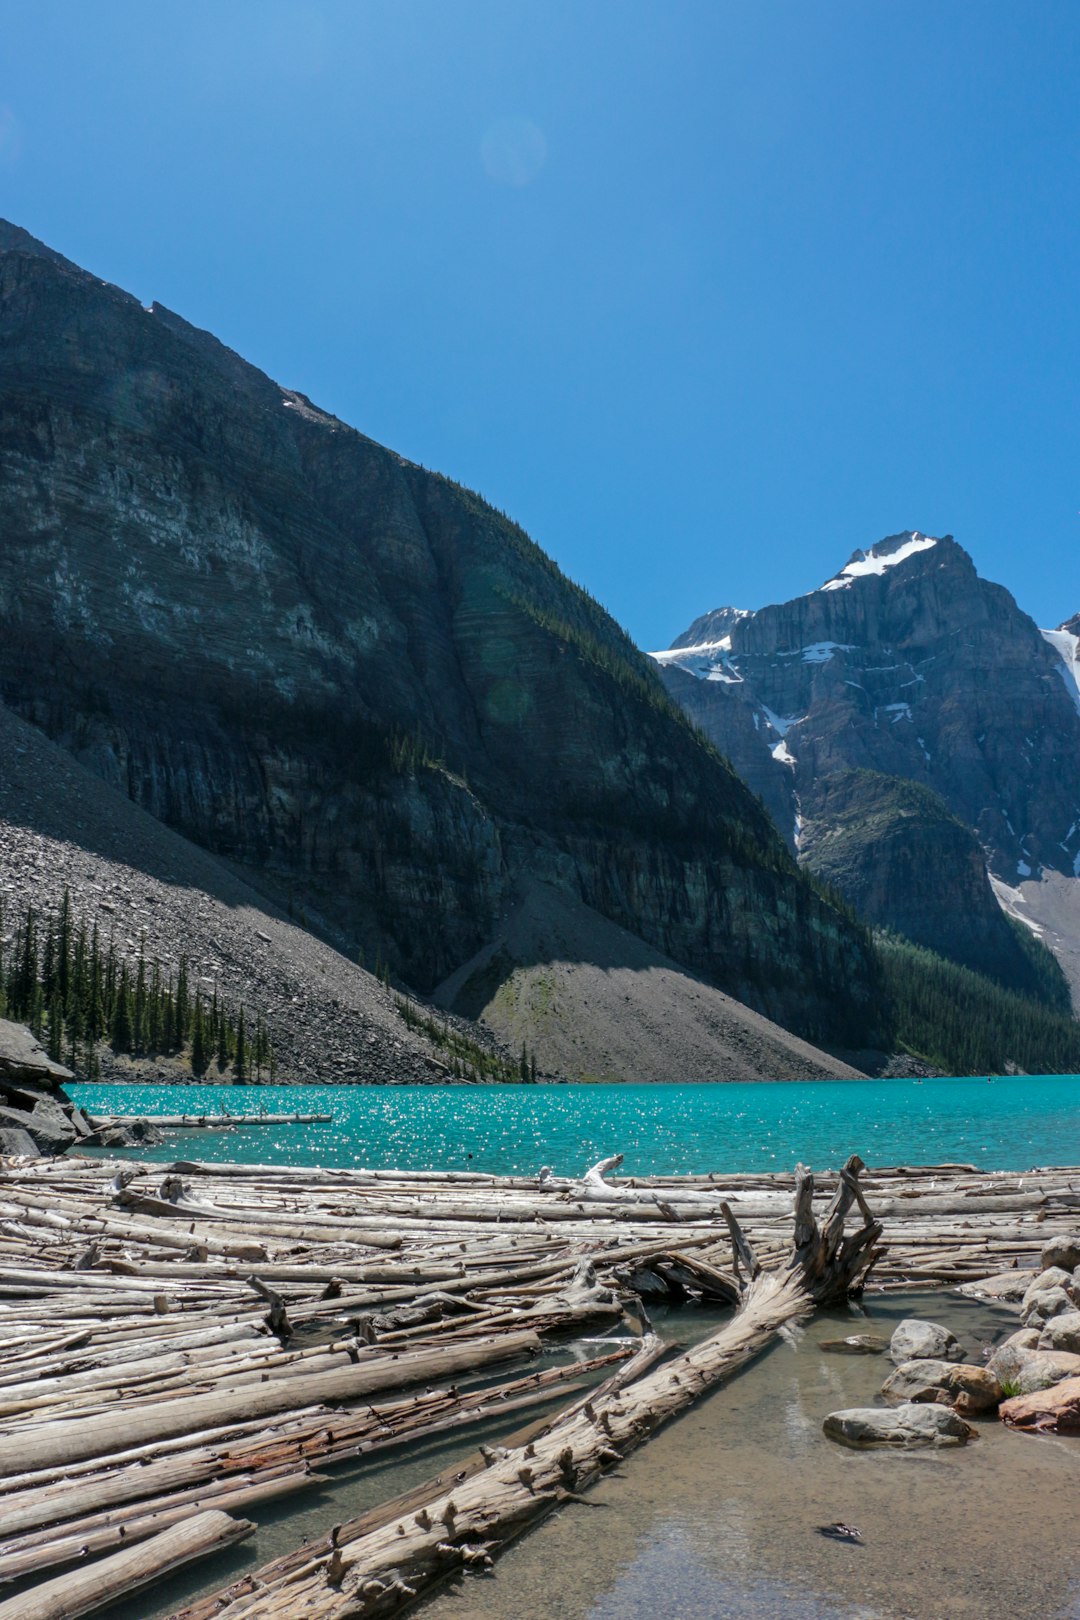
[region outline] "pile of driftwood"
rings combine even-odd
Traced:
[[[241,1510],[320,1482],[320,1467],[505,1416],[504,1438],[530,1407],[564,1403],[516,1443],[483,1452],[454,1471],[185,1610],[183,1620],[392,1614],[446,1574],[488,1563],[500,1546],[556,1503],[566,1500],[794,1320],[866,1281],[893,1287],[965,1282],[1036,1263],[1045,1240],[1075,1228],[1080,1170],[982,1176],[963,1166],[864,1173],[859,1159],[815,1185],[809,1174],[612,1181],[617,1157],[569,1182],[544,1171],[532,1178],[196,1165],[125,1167],[69,1158],[0,1172],[0,1576],[0,1620],[74,1620],[252,1531]],[[688,1351],[669,1355],[648,1330],[642,1300],[691,1296],[733,1307],[722,1329]],[[537,1351],[598,1334],[617,1339],[602,1356],[536,1365]]]

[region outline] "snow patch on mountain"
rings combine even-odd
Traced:
[[[680,668],[686,673],[699,679],[723,682],[727,684],[740,684],[743,678],[730,658],[731,642],[730,635],[718,640],[649,654],[660,665]]]
[[[886,570],[899,564],[916,554],[933,548],[938,543],[935,538],[912,531],[878,543],[866,551],[858,550],[840,573],[822,586],[821,591],[833,591],[850,587],[857,578],[884,574]]]
[[[1060,661],[1058,669],[1080,713],[1080,636],[1064,629],[1041,631],[1042,636],[1058,655]]]
[[[1044,929],[1031,916],[1027,910],[1027,898],[1020,888],[1007,885],[1004,881],[993,874],[989,873],[990,883],[998,902],[1006,913],[1026,927],[1039,938],[1043,937]]]
[[[816,643],[801,649],[802,663],[825,663],[831,660],[836,652],[847,652],[855,650],[853,644],[841,644],[828,641]]]

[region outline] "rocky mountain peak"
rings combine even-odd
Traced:
[[[1073,875],[1080,851],[1080,615],[1057,631],[1042,633],[1003,587],[980,578],[971,557],[953,538],[906,529],[853,554],[844,568],[817,590],[739,617],[706,615],[657,659],[669,689],[766,802],[794,850],[819,783],[840,770],[862,769],[917,782],[937,792],[960,821],[975,831],[997,876],[1012,884],[1045,867]]]
[[[885,538],[865,550],[856,549],[843,568],[820,588],[824,591],[849,589],[856,581],[873,577],[881,578],[893,569],[918,557],[939,567],[961,558],[975,571],[971,560],[950,536],[934,537],[910,529]],[[935,552],[933,559],[926,557],[929,552]]]
[[[16,252],[45,259],[54,264],[81,274],[77,266],[28,232],[23,228],[5,219],[0,218],[0,253]]]

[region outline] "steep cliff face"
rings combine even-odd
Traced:
[[[1012,884],[1041,870],[1074,873],[1080,864],[1080,696],[1075,631],[1041,632],[1002,587],[980,579],[968,554],[952,540],[907,531],[854,555],[843,570],[814,593],[750,613],[721,609],[703,616],[658,659],[669,690],[764,800],[792,849],[815,870],[823,866],[823,832],[834,809],[843,818],[848,843],[853,827],[834,779],[854,769],[905,779],[933,790],[977,839],[994,874]],[[973,893],[963,894],[971,861],[957,849],[950,861],[941,850],[935,879],[909,920],[917,938],[945,937],[956,908],[975,905]],[[888,864],[898,845],[887,840],[877,854],[867,845],[858,892],[867,915],[879,919],[898,872]],[[922,835],[929,849],[942,835],[941,817],[931,814]],[[1016,964],[1003,947],[997,970],[1009,980]],[[990,896],[983,877],[979,912],[987,922]],[[903,817],[904,839],[911,839],[917,816]]]
[[[988,883],[984,853],[975,837],[932,790],[911,781],[862,770],[835,773],[823,781],[813,797],[813,813],[802,822],[799,854],[808,866],[843,895],[866,921],[892,930],[933,951],[1015,989],[1046,999],[1048,982],[1060,1008],[1069,1010],[1069,992],[1063,977],[1051,971],[1053,963],[1041,955],[1028,932],[1007,918]]]
[[[550,882],[767,1013],[821,1039],[842,1039],[871,1016],[870,972],[863,937],[808,887],[736,774],[704,745],[665,697],[652,669],[607,616],[510,522],[467,491],[402,459],[269,380],[207,334],[80,271],[11,227],[0,226],[0,686],[3,699],[148,811],[238,866],[276,897],[320,912],[370,964],[378,957],[423,991],[438,983],[491,939],[524,873]]]

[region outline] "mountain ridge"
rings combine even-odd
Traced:
[[[1013,884],[1043,869],[1071,876],[1080,869],[1080,692],[1074,681],[1077,642],[1069,630],[1041,632],[1003,587],[981,579],[969,554],[950,536],[934,537],[909,529],[858,552],[818,590],[752,612],[716,609],[698,618],[667,650],[653,655],[668,688],[768,806],[793,852],[831,881],[845,871],[850,885],[839,884],[866,920],[899,929],[922,944],[951,937],[954,959],[1022,989],[1029,967],[1004,929],[985,873],[973,888],[975,866],[988,867],[996,881]],[[917,835],[910,809],[894,819],[880,849],[853,850],[855,817],[828,810],[851,796],[851,771],[914,784],[936,796],[940,809],[923,799],[923,826]],[[925,852],[938,848],[941,894],[936,904],[929,872],[918,875],[918,841]],[[824,853],[836,843],[843,823],[847,851],[838,864]],[[925,896],[920,919],[909,904],[913,877]],[[957,842],[957,823],[969,831]]]
[[[353,958],[382,963],[398,979],[427,994],[491,940],[525,877],[552,885],[760,1012],[817,1041],[861,1044],[874,1019],[873,964],[866,936],[808,883],[733,770],[686,722],[627,635],[512,522],[451,480],[425,471],[273,382],[211,336],[24,241],[0,234],[0,695],[87,769],[241,874],[279,905],[319,913]]]

